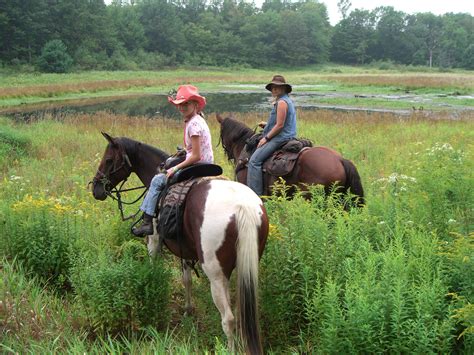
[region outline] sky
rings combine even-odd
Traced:
[[[430,12],[436,15],[440,15],[450,12],[458,13],[460,12],[469,13],[474,16],[474,0],[401,0],[351,0],[351,9],[359,9],[372,10],[380,6],[392,6],[396,10],[411,14],[422,12]],[[338,0],[318,0],[326,5],[331,25],[335,25],[340,19],[340,15],[337,6]],[[264,0],[256,0],[257,3]]]
[[[351,0],[352,5],[351,9],[359,9],[372,10],[379,6],[392,6],[396,10],[411,14],[422,12],[430,12],[436,15],[440,15],[450,12],[458,13],[460,12],[469,13],[474,16],[474,0],[399,0]],[[328,10],[329,19],[331,24],[334,25],[338,23],[341,17],[337,7],[338,0],[319,0],[319,2],[325,3]],[[260,7],[264,0],[254,0],[255,4]],[[105,0],[105,4],[110,4],[113,0]]]

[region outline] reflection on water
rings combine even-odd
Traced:
[[[110,100],[103,102],[97,102],[97,98],[93,103],[84,102],[81,104],[69,105],[67,104],[61,105],[55,102],[54,107],[48,107],[40,109],[25,109],[19,112],[9,114],[20,120],[41,119],[47,115],[57,118],[63,118],[71,114],[78,113],[92,113],[100,111],[106,111],[115,114],[124,114],[130,116],[137,116],[179,118],[180,114],[178,110],[168,102],[166,95],[149,95],[143,96]],[[226,93],[224,94],[206,94],[207,104],[205,109],[205,113],[218,112],[234,112],[267,111],[270,109],[270,95],[266,93]]]
[[[144,96],[126,97],[118,98],[114,97],[87,99],[73,104],[69,102],[62,102],[45,103],[40,106],[22,106],[14,108],[9,112],[0,112],[12,116],[19,120],[41,119],[48,117],[63,119],[74,113],[85,113],[92,114],[99,111],[106,111],[116,114],[121,114],[132,116],[179,118],[180,114],[172,105],[168,103],[166,95],[142,95]],[[362,95],[340,92],[307,92],[302,91],[291,94],[297,108],[307,110],[319,110],[317,109],[343,111],[388,112],[400,115],[409,115],[412,111],[412,107],[420,108],[424,104],[434,104],[433,100],[434,94],[417,95],[413,94],[407,95],[398,95],[366,94]],[[205,94],[208,103],[204,111],[208,114],[219,112],[270,112],[271,106],[270,102],[271,96],[268,92],[252,92],[232,91],[223,93],[209,93]],[[405,101],[407,109],[376,108],[370,101],[372,99],[391,101]],[[442,108],[463,109],[472,109],[472,106],[465,106],[457,107],[455,105],[442,102],[436,104]],[[360,105],[352,106],[337,104],[337,100],[353,100],[354,98],[360,101]],[[473,96],[462,96],[466,99],[474,99]],[[331,100],[336,100],[334,104],[330,104]]]

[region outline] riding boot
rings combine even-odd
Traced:
[[[136,236],[141,236],[152,235],[154,231],[153,228],[153,216],[144,213],[143,220],[141,226],[132,229],[132,233]]]

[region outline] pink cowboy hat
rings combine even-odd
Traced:
[[[175,96],[168,96],[168,101],[176,106],[189,101],[194,101],[198,103],[198,111],[202,111],[206,104],[206,100],[204,96],[199,95],[198,90],[195,86],[191,85],[182,85],[178,87],[177,92]]]

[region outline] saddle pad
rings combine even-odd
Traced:
[[[164,195],[161,199],[158,217],[158,230],[161,238],[172,239],[178,239],[182,229],[182,221],[185,202],[188,193],[192,186],[201,181],[201,178],[196,178],[177,183],[168,187],[167,189],[163,191]]]

